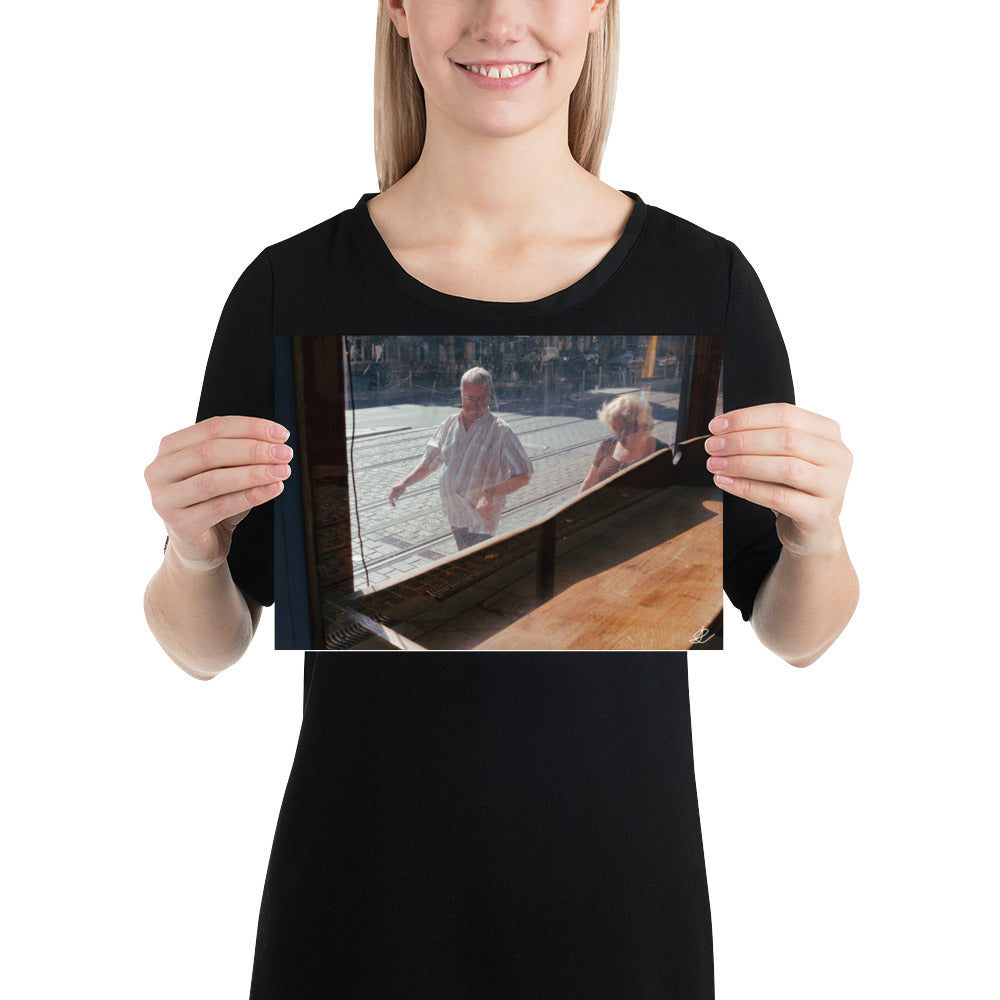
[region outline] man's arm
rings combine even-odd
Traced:
[[[508,426],[503,441],[503,461],[513,474],[506,480],[492,487],[493,494],[497,497],[502,497],[517,491],[529,483],[534,470],[533,465],[523,446],[515,433]]]
[[[495,496],[500,497],[506,496],[526,486],[530,482],[531,476],[530,472],[512,476],[506,480],[489,489]]]
[[[405,478],[391,488],[389,496],[389,504],[394,507],[397,499],[404,493],[406,489],[425,478],[431,473],[432,469],[425,465],[423,459]]]
[[[522,473],[510,477],[506,480],[493,486],[483,489],[476,501],[475,508],[479,512],[487,515],[494,514],[493,508],[496,501],[524,487],[530,482],[531,473]]]

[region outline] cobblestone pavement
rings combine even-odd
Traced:
[[[353,494],[350,499],[355,588],[379,587],[391,579],[429,565],[458,551],[443,513],[436,473],[408,490],[393,509],[386,500],[392,487],[417,465],[437,424],[456,409],[452,407],[423,407],[410,404],[357,410],[353,445],[349,449],[357,507]],[[499,526],[502,534],[533,524],[575,495],[590,466],[599,442],[608,436],[608,430],[598,419],[566,415],[545,416],[523,413],[499,413],[518,435],[535,469],[530,484],[509,497]],[[657,413],[676,413],[677,393],[657,392],[650,396]],[[653,434],[670,444],[674,439],[675,421],[657,422]],[[357,537],[359,520],[362,538]]]

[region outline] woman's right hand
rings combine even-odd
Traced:
[[[144,470],[154,508],[164,521],[174,553],[187,567],[207,574],[218,568],[228,557],[233,531],[250,510],[278,496],[289,473],[292,450],[285,444],[289,431],[272,421],[242,416],[213,417],[162,438],[156,459]]]

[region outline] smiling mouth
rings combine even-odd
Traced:
[[[496,79],[504,79],[516,77],[532,71],[543,63],[527,63],[496,64],[459,64],[462,68],[485,77]]]

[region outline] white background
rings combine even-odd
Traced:
[[[985,27],[973,6],[851,0],[834,6],[766,0],[668,5],[625,0],[619,100],[603,178],[737,242],[763,278],[786,338],[801,405],[838,419],[857,460],[842,521],[862,581],[863,601],[849,630],[819,664],[799,672],[767,654],[730,608],[725,651],[691,661],[693,716],[721,998],[996,997],[995,724],[993,438],[997,203],[988,143],[996,124]],[[259,901],[273,828],[296,738],[301,696],[300,656],[272,653],[270,612],[244,662],[208,685],[187,678],[160,652],[143,624],[141,596],[164,539],[141,476],[162,435],[191,422],[214,325],[232,282],[261,248],[334,214],[374,188],[370,96],[375,2],[180,0],[169,5],[48,3],[5,18],[3,212],[5,468],[2,890],[4,956],[0,990],[10,997],[245,998]]]

